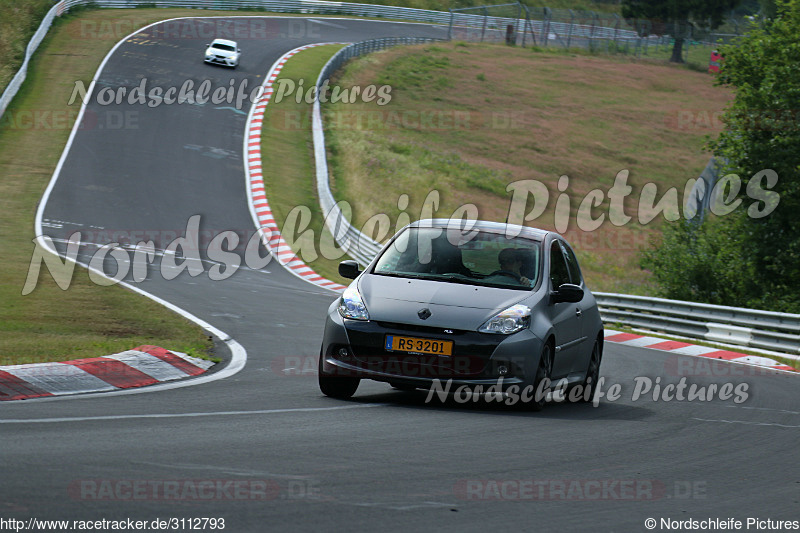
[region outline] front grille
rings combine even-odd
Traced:
[[[438,327],[433,327],[416,324],[407,324],[392,322],[375,321],[378,325],[388,330],[409,331],[417,332],[428,335],[436,335],[437,337],[444,334],[449,336],[455,336],[464,335],[469,333],[473,333],[473,331]],[[444,333],[444,329],[449,329],[452,333]]]

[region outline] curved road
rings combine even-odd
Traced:
[[[407,530],[645,531],[645,519],[800,519],[800,483],[795,454],[800,427],[797,377],[634,348],[608,343],[602,368],[607,383],[620,385],[621,397],[598,406],[554,404],[538,414],[496,406],[426,405],[424,393],[404,393],[376,383],[363,382],[353,401],[337,401],[321,396],[313,373],[319,348],[325,311],[335,295],[298,280],[273,262],[260,270],[241,269],[225,281],[210,281],[207,271],[194,278],[185,273],[168,282],[158,274],[159,257],[141,287],[211,323],[240,342],[249,354],[246,367],[235,376],[205,384],[149,393],[13,403],[0,405],[0,518],[111,519],[225,518],[226,531],[282,531]],[[44,211],[45,233],[59,240],[79,229],[94,243],[110,242],[133,232],[134,241],[149,232],[159,248],[182,233],[192,215],[201,215],[201,231],[252,234],[253,222],[248,212],[242,158],[245,115],[227,105],[98,105],[95,101],[87,107],[88,126],[78,131]],[[233,19],[225,23],[199,18],[150,28],[119,46],[104,68],[96,89],[137,85],[146,72],[149,88],[209,79],[223,88],[247,78],[252,89],[281,54],[302,44],[399,35],[441,36],[444,30],[428,26],[348,20]],[[747,386],[747,401],[654,401],[651,393],[634,399],[636,377],[675,383],[683,376],[690,384],[729,383]],[[244,52],[241,67],[234,71],[205,65],[199,60],[208,31],[234,31]],[[84,261],[96,250],[90,246],[81,250]],[[220,356],[230,357],[220,343]]]

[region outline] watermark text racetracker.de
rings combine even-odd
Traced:
[[[120,519],[68,520],[46,520],[33,517],[26,519],[6,518],[0,517],[0,531],[14,531],[18,533],[24,531],[150,531],[173,530],[224,530],[226,525],[225,518],[207,517],[179,517],[159,518],[144,520],[136,520],[129,518]]]
[[[685,500],[694,499],[707,499],[707,482],[703,480],[681,480],[670,482],[657,479],[645,479],[631,478],[627,479],[609,478],[581,479],[550,479],[532,478],[530,479],[460,479],[454,485],[453,490],[457,498],[469,501],[509,501],[522,502],[569,501],[573,502],[586,501],[653,501],[663,499]]]

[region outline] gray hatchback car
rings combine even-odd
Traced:
[[[592,386],[598,381],[603,345],[603,327],[595,299],[586,286],[573,250],[560,234],[520,226],[481,221],[463,227],[448,220],[422,220],[401,229],[362,272],[355,261],[343,261],[338,268],[341,275],[354,280],[328,310],[319,363],[319,387],[325,395],[343,399],[353,396],[362,378],[386,382],[399,389],[442,387],[443,382],[481,392],[495,386],[537,411],[543,407],[553,384],[560,381],[564,391],[569,388],[571,400],[591,400]]]

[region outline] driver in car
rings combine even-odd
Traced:
[[[520,272],[524,262],[522,251],[514,248],[504,248],[498,255],[498,261],[500,266],[500,270],[493,272],[490,278],[495,278],[500,281],[508,280],[509,277],[513,278],[522,285],[527,286],[531,286],[530,280],[524,276]]]

